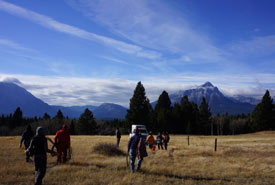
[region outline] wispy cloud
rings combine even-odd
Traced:
[[[0,37],[0,47],[1,45],[3,46],[17,50],[30,51],[35,51],[32,49],[24,47],[21,45],[13,41],[5,39],[1,39]]]
[[[23,8],[7,2],[0,0],[0,10],[6,11],[7,12],[13,15],[21,17],[34,22],[50,29],[60,32],[75,36],[80,38],[97,42],[101,43],[125,53],[132,54],[142,57],[151,59],[153,58],[157,58],[162,55],[161,54],[157,54],[157,53],[158,52],[145,49],[137,45],[135,45],[124,42],[107,37],[90,32],[87,31],[70,25],[59,22],[50,17],[43,15],[27,9]]]
[[[81,11],[93,21],[95,21],[106,26],[115,33],[142,46],[154,49],[162,52],[163,56],[167,53],[175,55],[178,55],[178,58],[187,57],[189,62],[220,62],[222,58],[223,52],[214,45],[207,35],[198,31],[199,30],[190,26],[188,19],[182,16],[179,12],[171,10],[163,1],[131,0],[124,1],[122,0],[111,0],[113,1],[103,0],[91,1],[87,0],[83,1],[69,0],[69,4],[76,9]],[[148,56],[152,56],[151,51]],[[158,53],[154,57],[158,57],[159,53]],[[145,52],[141,54],[144,56]]]
[[[107,60],[111,61],[122,64],[129,64],[127,62],[116,58],[107,56],[105,56],[101,57]]]
[[[269,55],[275,55],[275,35],[270,35],[268,36],[256,37],[249,40],[244,40],[236,41],[232,43],[228,46],[232,53],[237,54],[240,56],[251,57],[259,56],[261,57]]]

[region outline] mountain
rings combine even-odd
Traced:
[[[239,101],[239,100],[227,97],[222,94],[217,87],[213,86],[210,82],[206,82],[206,83],[196,88],[183,91],[180,91],[176,93],[169,95],[170,98],[172,103],[180,103],[181,100],[183,96],[188,96],[189,101],[193,101],[194,102],[199,106],[201,102],[203,96],[205,97],[208,104],[211,110],[212,114],[216,115],[217,113],[223,114],[227,112],[230,114],[239,114],[243,113],[247,114],[252,112],[255,106],[249,103]]]
[[[100,119],[110,119],[114,118],[121,119],[125,119],[125,116],[127,112],[127,109],[125,107],[115,104],[109,103],[105,103],[103,104],[102,104],[98,107],[95,108],[93,112],[95,118]]]
[[[34,96],[23,88],[13,83],[4,82],[0,82],[0,114],[7,114],[14,113],[17,107],[20,107],[25,117],[42,116],[43,116],[45,112],[46,112],[51,115],[56,114],[56,109],[39,99]]]
[[[97,107],[92,105],[79,106],[63,107],[65,106],[50,105],[35,97],[29,92],[15,83],[7,82],[0,82],[0,115],[5,114],[5,115],[9,114],[13,114],[17,107],[21,108],[24,117],[32,117],[36,116],[39,117],[43,117],[44,113],[48,113],[51,117],[55,116],[58,110],[60,109],[65,117],[67,116],[70,118],[78,118],[84,111],[87,108],[93,112],[95,118],[100,119],[113,119],[115,118],[120,119],[124,119],[126,112],[126,108],[116,104],[105,103]]]
[[[61,109],[60,110],[62,111],[63,115],[68,116],[70,118],[79,118],[79,116],[83,113],[86,108],[87,108],[91,111],[95,111],[93,110],[97,107],[92,105],[78,106],[74,106],[66,107],[62,106],[52,105],[52,107],[53,107],[57,110]]]

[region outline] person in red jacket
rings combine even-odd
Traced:
[[[57,159],[57,163],[65,163],[67,160],[67,149],[71,148],[70,147],[70,135],[68,131],[67,130],[67,126],[65,123],[59,131],[57,131],[57,132],[54,139],[57,146],[57,150],[58,154]]]

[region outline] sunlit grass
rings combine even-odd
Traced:
[[[72,158],[67,164],[56,166],[56,158],[48,155],[48,167],[46,175],[44,179],[44,184],[51,185],[65,185],[69,184],[74,185],[103,184],[173,184],[275,184],[275,132],[263,132],[261,133],[235,136],[218,136],[218,145],[217,152],[214,152],[214,136],[190,136],[190,146],[187,145],[187,136],[176,136],[172,135],[167,151],[158,149],[154,152],[146,148],[149,156],[144,159],[142,166],[142,171],[132,174],[126,166],[126,157],[113,155],[109,156],[94,152],[94,147],[99,143],[110,143],[116,145],[116,140],[115,136],[71,136],[73,153]],[[26,163],[23,149],[18,148],[20,137],[0,137],[0,184],[5,184],[9,185],[18,184],[33,184],[34,176],[34,167],[32,163]],[[120,149],[127,154],[127,144],[129,136],[124,135],[121,140]]]

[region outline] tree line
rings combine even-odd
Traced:
[[[189,101],[188,97],[184,96],[179,103],[172,104],[167,92],[163,91],[159,97],[154,109],[146,95],[145,89],[141,82],[138,82],[130,101],[130,105],[124,120],[96,120],[91,112],[88,108],[80,115],[79,119],[70,119],[64,116],[60,109],[55,116],[51,118],[46,112],[43,117],[24,118],[22,111],[19,106],[12,115],[2,115],[0,119],[0,135],[18,135],[22,133],[25,127],[29,124],[34,128],[38,126],[43,126],[46,130],[47,134],[54,134],[65,122],[67,125],[71,134],[90,135],[98,134],[103,135],[113,135],[116,128],[120,128],[122,133],[125,134],[130,132],[131,125],[136,124],[146,125],[147,129],[155,133],[166,131],[173,134],[189,134],[212,135],[219,135],[240,134],[260,131],[265,130],[275,130],[275,106],[268,90],[267,90],[260,103],[256,105],[254,111],[250,114],[233,115],[225,114],[212,115],[211,110],[208,105],[205,98],[203,97],[200,105]]]
[[[172,104],[167,92],[163,91],[159,97],[154,109],[151,105],[149,100],[146,96],[145,89],[141,82],[138,83],[134,91],[133,97],[130,100],[130,106],[127,111],[126,120],[126,127],[130,128],[131,124],[144,124],[151,131],[155,133],[165,131],[175,134],[192,134],[215,135],[219,135],[240,134],[265,130],[275,130],[275,106],[268,90],[267,90],[260,103],[256,105],[255,109],[253,110],[252,114],[228,115],[228,113],[221,115],[212,115],[211,111],[204,96],[199,107],[195,102],[190,102],[187,96],[184,96],[179,103]]]

